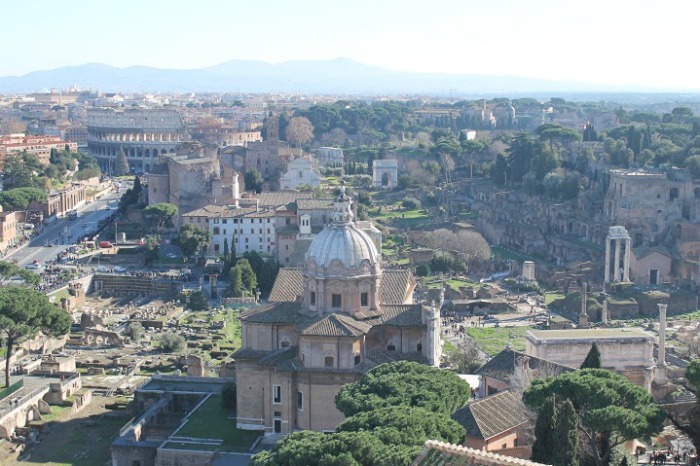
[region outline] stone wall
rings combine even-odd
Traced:
[[[211,465],[211,461],[215,451],[202,451],[162,448],[158,448],[155,461],[155,466],[207,466]]]

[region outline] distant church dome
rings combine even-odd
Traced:
[[[342,186],[340,195],[336,200],[331,223],[315,237],[310,245],[306,255],[307,272],[317,275],[335,275],[345,268],[345,272],[357,269],[372,273],[377,271],[380,260],[380,255],[374,243],[368,235],[356,227],[351,210],[351,198],[345,194],[345,187]]]

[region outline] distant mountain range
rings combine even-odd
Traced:
[[[546,95],[580,93],[597,94],[601,93],[660,92],[679,92],[673,90],[634,86],[607,85],[578,82],[555,81],[506,75],[500,76],[399,72],[359,63],[348,59],[339,58],[330,60],[306,61],[290,61],[274,64],[259,61],[233,60],[215,66],[189,70],[165,69],[141,66],[122,68],[93,63],[34,72],[19,76],[0,77],[0,94],[25,93],[46,91],[52,88],[67,88],[74,85],[84,89],[98,89],[105,92],[235,92],[266,93],[275,92],[360,95],[401,94],[472,96],[505,96],[542,94]]]

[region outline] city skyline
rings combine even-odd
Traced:
[[[693,14],[699,7],[687,0],[664,3],[644,0],[608,2],[593,0],[575,7],[550,0],[523,2],[503,0],[487,5],[476,2],[442,1],[434,9],[424,2],[370,2],[365,0],[340,4],[309,0],[300,4],[284,2],[225,2],[216,0],[174,6],[163,1],[139,2],[128,0],[107,6],[104,2],[39,0],[8,5],[5,9],[8,20],[4,36],[18,38],[17,46],[5,50],[5,59],[0,65],[0,76],[19,76],[30,72],[94,62],[120,67],[140,66],[179,69],[213,66],[233,59],[258,60],[273,63],[298,60],[323,60],[341,57],[390,70],[429,73],[504,75],[594,83],[641,85],[663,89],[700,90],[694,76],[699,67],[688,57],[683,44],[692,44]]]

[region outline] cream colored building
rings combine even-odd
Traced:
[[[319,172],[313,167],[313,163],[309,160],[302,158],[296,158],[287,165],[287,170],[280,177],[280,190],[296,190],[302,187],[308,187],[315,188],[320,186],[320,181],[321,177]]]
[[[584,360],[595,341],[601,355],[601,368],[609,369],[627,377],[634,383],[649,390],[653,373],[654,362],[653,355],[654,337],[641,329],[637,328],[615,328],[613,329],[581,329],[559,330],[531,330],[526,333],[526,354],[574,368],[578,368]]]
[[[285,268],[280,271],[267,304],[252,310],[242,316],[242,348],[234,354],[236,365],[238,420],[236,425],[242,429],[263,429],[269,433],[288,433],[298,429],[332,431],[345,419],[335,405],[335,397],[342,385],[352,382],[380,363],[406,359],[438,366],[441,352],[439,307],[412,303],[416,282],[407,270],[383,271],[379,251],[370,237],[354,224],[350,200],[343,190],[335,202],[331,223],[314,238],[306,254],[305,264],[302,269]]]

